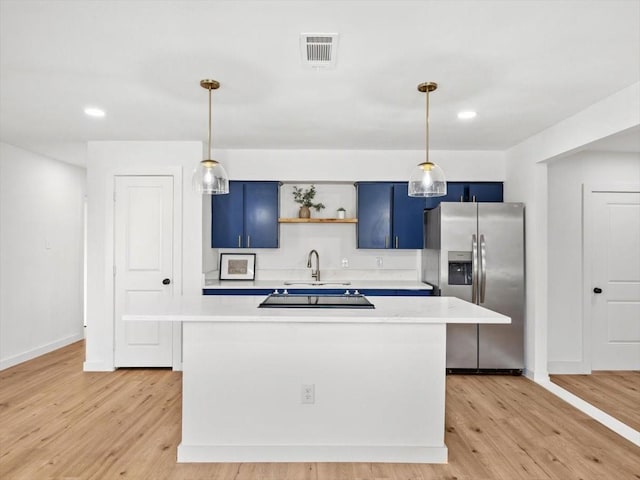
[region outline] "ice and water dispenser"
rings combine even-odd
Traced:
[[[472,252],[468,251],[448,251],[448,285],[472,285]]]

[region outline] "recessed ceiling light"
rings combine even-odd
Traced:
[[[462,111],[458,113],[457,116],[460,119],[471,119],[476,117],[477,116],[477,112],[473,111]]]
[[[105,116],[105,111],[99,108],[95,107],[87,107],[84,109],[84,113],[89,116],[94,117],[100,118]]]

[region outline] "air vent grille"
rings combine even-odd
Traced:
[[[301,54],[303,64],[313,67],[327,68],[335,66],[338,40],[338,34],[316,34],[301,34],[300,38]]]

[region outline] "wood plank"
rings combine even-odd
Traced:
[[[356,223],[358,222],[357,218],[347,218],[343,219],[333,218],[278,218],[279,223]]]
[[[409,480],[451,479],[464,480],[536,479],[640,479],[640,449],[623,439],[526,378],[505,376],[447,376],[446,440],[449,450],[449,463],[444,465],[349,463],[176,464],[176,451],[181,435],[181,374],[167,369],[123,369],[106,373],[82,372],[83,341],[52,353],[0,372],[0,476],[3,480],[64,479],[98,480],[117,478],[167,480],[207,479],[228,480]]]

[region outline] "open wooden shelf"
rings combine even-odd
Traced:
[[[347,218],[343,219],[333,218],[278,218],[279,223],[357,223],[357,218]]]

